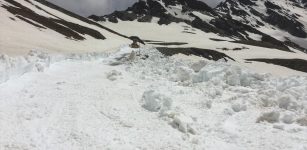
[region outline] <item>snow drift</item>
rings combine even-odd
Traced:
[[[232,150],[243,149],[250,149],[254,150],[263,149],[278,149],[305,150],[307,138],[307,77],[303,76],[275,77],[269,74],[260,74],[239,66],[228,64],[222,61],[214,62],[203,59],[199,60],[185,59],[176,56],[166,57],[153,48],[149,47],[134,50],[125,45],[118,52],[109,54],[103,53],[96,53],[55,56],[33,51],[25,58],[10,58],[6,56],[1,56],[2,82],[9,79],[6,83],[0,85],[0,116],[0,134],[9,138],[0,138],[0,148],[49,149],[167,149],[228,149]],[[130,55],[133,50],[136,58],[130,60]],[[22,74],[21,78],[12,78]]]

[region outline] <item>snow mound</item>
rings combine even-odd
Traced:
[[[172,126],[180,131],[184,133],[188,133],[195,134],[197,133],[193,126],[194,122],[192,118],[188,116],[181,112],[174,110],[172,106],[173,104],[173,100],[165,95],[160,93],[153,90],[147,90],[149,91],[145,91],[142,98],[143,103],[142,107],[151,112],[159,112],[159,116],[166,120]]]
[[[143,104],[142,106],[149,111],[153,112],[157,112],[164,113],[166,111],[170,110],[172,106],[172,100],[168,97],[162,94],[156,92],[152,90],[149,90],[144,92],[142,100],[143,100]]]
[[[34,71],[35,72],[43,72],[46,70],[45,69],[49,68],[51,64],[62,61],[67,60],[77,60],[86,61],[99,59],[104,58],[105,58],[109,55],[106,53],[98,53],[94,52],[78,54],[73,53],[71,54],[65,54],[51,55],[42,51],[38,50],[31,50],[26,56],[12,57],[10,57],[4,54],[0,54],[0,84],[5,82],[10,79],[22,76],[23,74]]]
[[[201,91],[202,95],[209,99],[203,105],[207,108],[211,108],[215,100],[216,101],[223,101],[229,104],[230,108],[229,112],[233,115],[233,112],[241,112],[248,113],[249,111],[259,107],[264,110],[260,111],[261,116],[255,116],[254,122],[267,122],[272,123],[281,122],[285,124],[292,124],[301,116],[305,114],[307,110],[307,77],[301,76],[293,76],[281,78],[274,77],[269,74],[259,74],[245,68],[223,62],[214,62],[206,60],[202,60],[195,62],[178,59],[174,57],[167,57],[163,55],[154,48],[144,48],[139,51],[140,55],[136,57],[135,63],[127,63],[130,72],[141,79],[155,81],[160,84],[156,88],[163,88],[167,84],[173,84],[172,89],[174,85],[193,88],[196,91]],[[152,111],[158,112],[162,105],[161,98],[151,98],[156,96],[151,92],[151,94],[144,94],[149,97],[145,107],[149,110]],[[192,94],[192,91],[186,93],[181,91],[179,92],[170,93],[169,95],[184,94]],[[173,105],[177,103],[177,100],[173,100]],[[267,109],[272,110],[272,112],[266,112]],[[290,115],[289,111],[297,115]],[[208,101],[212,103],[207,104]]]

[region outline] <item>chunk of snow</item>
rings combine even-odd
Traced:
[[[297,104],[294,99],[295,98],[293,98],[289,95],[285,95],[281,97],[278,99],[278,101],[279,107],[285,109],[289,110],[290,109],[295,109],[296,111],[297,107]]]
[[[142,98],[143,102],[143,104],[142,106],[149,111],[153,112],[157,112],[161,111],[161,113],[165,111],[170,110],[172,106],[172,100],[164,95],[156,92],[153,90],[147,90],[149,91],[145,91]]]
[[[196,72],[198,72],[208,64],[208,62],[204,60],[199,60],[201,61],[196,62],[191,65],[191,68]]]
[[[177,75],[177,80],[182,82],[191,80],[192,75],[193,71],[193,70],[187,67],[181,67],[183,66],[179,67],[176,71]]]
[[[295,121],[294,116],[294,114],[290,113],[286,113],[288,114],[284,114],[281,118],[282,122],[283,122],[287,124],[291,124]]]
[[[188,133],[195,134],[197,133],[195,129],[192,127],[193,121],[193,119],[183,114],[177,114],[179,115],[175,115],[173,119],[173,122],[172,122],[174,126],[178,128],[179,130],[180,131],[184,133]]]

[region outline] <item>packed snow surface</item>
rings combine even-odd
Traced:
[[[96,53],[56,56],[34,51],[24,58],[11,58],[5,55],[0,56],[0,149],[62,150],[71,149],[109,149],[113,150],[146,149],[200,149],[217,150],[221,149],[234,150],[257,150],[261,149],[270,150],[307,150],[307,76],[295,76],[280,78],[274,77],[268,74],[258,74],[244,68],[222,62],[213,62],[205,60],[194,61],[175,57],[165,57],[153,48],[131,49],[123,46],[117,53]]]

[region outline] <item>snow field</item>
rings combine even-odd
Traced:
[[[222,62],[213,62],[205,60],[190,60],[164,56],[155,49],[150,47],[142,48],[138,50],[122,47],[118,52],[109,54],[92,53],[90,54],[55,57],[37,52],[32,52],[32,60],[34,67],[37,62],[53,62],[40,65],[51,64],[49,68],[39,69],[35,67],[34,71],[0,84],[0,136],[0,149],[144,149],[222,149],[239,150],[250,149],[254,150],[263,149],[279,149],[306,150],[307,146],[307,77],[301,76],[294,76],[283,78],[274,77],[268,74],[258,74],[244,68]],[[2,64],[10,64],[12,58],[1,57]],[[129,59],[133,50],[136,54],[135,59]]]

